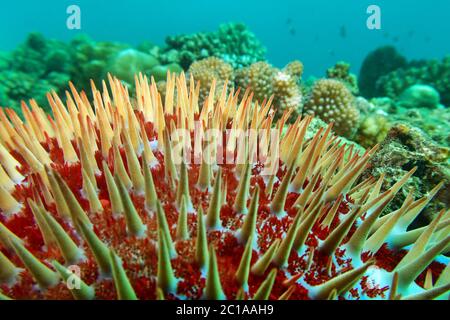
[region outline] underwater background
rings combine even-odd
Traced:
[[[449,17],[450,5],[447,0],[419,1],[397,0],[393,1],[351,0],[323,0],[313,1],[291,0],[270,1],[246,0],[210,1],[206,0],[190,1],[177,0],[167,1],[154,1],[132,0],[127,1],[87,0],[82,1],[66,0],[48,1],[3,1],[0,13],[0,49],[9,51],[21,43],[29,32],[38,31],[49,37],[64,40],[69,40],[79,33],[86,33],[97,41],[104,40],[118,41],[135,44],[148,40],[161,46],[168,35],[215,30],[219,24],[229,22],[244,22],[267,48],[267,59],[276,66],[281,67],[293,59],[300,59],[306,64],[305,73],[319,75],[327,67],[337,60],[345,60],[351,63],[353,70],[357,72],[364,57],[369,51],[383,44],[393,44],[410,59],[440,58],[449,52],[448,34],[450,34],[450,25],[445,22]],[[81,30],[67,30],[66,25],[66,7],[74,4],[80,6],[82,13],[82,23]],[[371,3],[382,7],[382,30],[368,30],[366,26],[367,15],[366,10]]]

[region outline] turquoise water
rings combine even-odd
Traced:
[[[190,1],[182,0],[160,1],[127,0],[129,1],[84,0],[30,1],[5,1],[1,3],[0,18],[0,50],[13,49],[24,40],[27,34],[32,31],[38,31],[47,36],[63,40],[68,40],[78,33],[86,33],[96,40],[114,40],[134,44],[147,40],[162,45],[167,35],[215,30],[221,22],[245,22],[268,49],[267,58],[273,64],[281,66],[294,59],[301,59],[306,66],[305,74],[323,75],[325,69],[339,60],[349,61],[356,73],[367,52],[381,45],[394,44],[402,54],[411,59],[419,59],[440,58],[450,51],[450,44],[448,37],[450,26],[447,22],[450,11],[450,2],[446,0],[420,1],[394,0],[321,0],[311,1],[289,0],[267,1],[247,0],[210,1],[204,0]],[[82,28],[79,32],[66,29],[66,8],[72,4],[80,5],[82,15]],[[381,7],[382,30],[368,30],[366,26],[367,8],[369,4],[377,4]]]

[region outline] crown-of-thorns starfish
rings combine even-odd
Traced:
[[[414,200],[410,193],[399,210],[385,214],[384,210],[415,170],[412,170],[386,192],[380,192],[384,177],[358,180],[377,147],[361,155],[333,134],[331,125],[308,138],[307,129],[312,119],[309,115],[286,126],[289,110],[275,123],[270,99],[259,103],[254,101],[249,91],[238,101],[239,92],[224,89],[220,97],[214,98],[215,83],[203,106],[198,105],[199,84],[190,79],[169,74],[163,102],[154,82],[141,75],[136,78],[136,92],[133,99],[119,80],[109,76],[109,86],[104,82],[100,91],[92,84],[93,102],[71,85],[64,101],[54,93],[47,95],[54,117],[47,116],[34,100],[22,105],[24,122],[10,109],[0,110],[0,299],[65,299],[137,299],[413,299],[447,298],[450,287],[450,267],[444,254],[450,251],[450,212],[443,209],[428,226],[413,230],[406,229],[442,186],[438,184],[427,196]],[[256,144],[246,137],[240,145],[232,134],[225,140],[187,135],[175,138],[173,134],[180,128],[192,133],[199,124],[202,130],[213,129],[224,135],[227,129],[241,130],[254,129],[264,138]],[[193,156],[196,143],[216,160],[245,158],[256,150],[264,156],[253,162],[226,163],[205,161],[202,156],[199,163],[177,162],[176,147],[182,141],[180,153],[186,160]],[[268,175],[261,174],[268,163],[276,168]],[[281,138],[273,141],[270,132],[275,129]],[[269,158],[276,153],[280,158]],[[270,159],[266,164],[259,159]]]

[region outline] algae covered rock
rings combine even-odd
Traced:
[[[403,188],[402,192],[390,203],[390,208],[394,210],[398,209],[408,193],[412,190],[414,197],[421,197],[425,195],[442,181],[443,185],[426,210],[420,214],[416,222],[416,226],[423,225],[425,221],[432,219],[439,210],[450,206],[450,167],[449,162],[450,150],[445,147],[439,146],[426,136],[420,129],[408,126],[399,122],[390,129],[385,140],[380,144],[380,148],[370,162],[371,166],[366,172],[364,177],[373,176],[376,178],[385,173],[386,182],[383,186],[383,190],[390,188],[396,179],[402,176],[415,167],[417,167],[416,171]]]
[[[409,108],[418,108],[422,107],[431,109],[439,107],[440,103],[440,94],[433,87],[426,85],[417,84],[410,87],[403,92],[399,98],[399,104],[404,107]]]
[[[134,76],[140,72],[149,73],[152,68],[159,65],[159,61],[153,56],[139,51],[135,49],[127,49],[120,52],[116,55],[110,60],[107,68],[111,73],[115,75],[120,79],[130,84],[134,84]]]

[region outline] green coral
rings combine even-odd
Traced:
[[[407,60],[396,51],[395,47],[389,46],[383,46],[369,53],[363,62],[360,71],[358,79],[358,84],[361,94],[366,98],[370,98],[382,96],[382,95],[377,87],[377,81],[380,77],[400,68],[407,66]]]
[[[182,72],[184,70],[178,64],[174,63],[169,63],[171,64],[163,65],[157,65],[152,68],[149,72],[150,75],[153,76],[156,82],[166,80],[167,76],[167,72],[175,73],[177,74]]]
[[[13,108],[20,114],[20,104],[21,100],[27,100],[31,98],[35,98],[38,104],[48,110],[48,105],[46,99],[46,93],[53,90],[59,92],[62,87],[67,85],[67,82],[70,78],[69,74],[71,69],[70,49],[67,44],[54,40],[47,39],[38,33],[32,33],[27,37],[26,41],[11,53],[4,53],[0,55],[0,105]]]
[[[263,60],[265,55],[265,49],[261,44],[253,33],[247,29],[246,25],[239,23],[221,24],[218,30],[213,32],[203,32],[185,35],[170,36],[166,38],[166,47],[160,57],[164,63],[170,63],[175,62],[180,64],[186,71],[193,62],[209,57],[215,57],[220,58],[231,65],[235,68],[247,66],[257,61]]]
[[[129,46],[124,44],[113,42],[96,42],[86,35],[79,35],[72,40],[70,44],[72,48],[72,62],[73,70],[79,70],[76,72],[71,71],[71,79],[78,87],[86,87],[92,78],[97,86],[101,85],[100,80],[104,78],[105,74],[110,71],[108,68],[109,61],[122,50],[126,50]]]
[[[107,70],[122,80],[129,84],[134,84],[134,76],[140,72],[147,74],[149,73],[151,69],[158,65],[159,65],[159,61],[153,56],[139,51],[135,49],[126,49],[119,52],[114,56],[110,60],[107,67]]]
[[[441,96],[441,100],[444,105],[449,106],[450,104],[450,55],[440,60],[431,60],[412,62],[406,67],[401,68],[379,78],[376,82],[377,90],[381,95],[390,97],[395,99],[409,87],[413,85],[420,84],[431,86],[437,90]]]
[[[134,85],[134,73],[143,72],[150,76],[154,76],[156,81],[166,78],[167,71],[176,72],[181,72],[182,68],[176,63],[162,65],[157,57],[158,51],[156,47],[150,43],[146,42],[133,49],[129,45],[113,42],[97,42],[84,35],[79,35],[68,43],[46,38],[38,33],[31,33],[23,44],[10,53],[0,53],[0,105],[13,108],[20,114],[20,104],[22,100],[36,99],[38,104],[49,112],[49,107],[46,97],[46,93],[53,90],[62,96],[67,87],[68,81],[72,81],[76,87],[85,88],[89,87],[91,78],[98,87],[108,72],[115,74],[130,85]]]
[[[438,92],[432,87],[427,85],[416,84],[408,88],[400,95],[399,100],[400,105],[406,108],[423,108],[421,107],[432,109],[440,107],[440,96]]]

